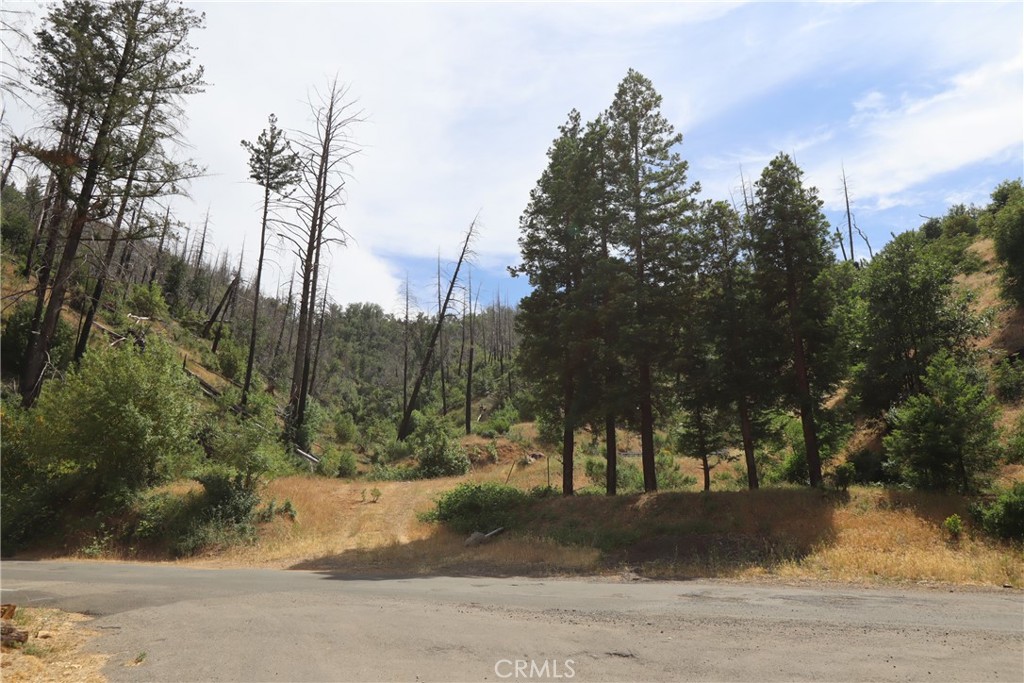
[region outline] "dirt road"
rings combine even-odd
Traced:
[[[869,589],[749,585],[715,582],[632,582],[442,577],[378,580],[312,572],[264,570],[214,570],[162,565],[4,561],[0,566],[3,602],[54,607],[96,615],[90,626],[104,634],[90,644],[94,650],[113,654],[105,672],[112,681],[476,681],[571,680],[575,681],[802,680],[831,681],[1024,681],[1024,597],[1020,592]]]

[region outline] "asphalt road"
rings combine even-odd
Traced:
[[[267,570],[203,569],[164,565],[3,561],[0,565],[3,601],[28,606],[51,606],[96,616],[89,626],[102,633],[88,647],[112,655],[104,672],[113,681],[528,681],[763,681],[786,680],[843,681],[1024,681],[1024,597],[1021,592],[816,588],[710,582],[631,582],[452,577],[359,579],[327,573]],[[127,665],[144,651],[146,657],[140,666]]]

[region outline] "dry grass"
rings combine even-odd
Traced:
[[[941,523],[950,515],[957,514],[966,519],[963,502],[951,497],[932,494],[853,489],[849,503],[835,510],[834,525],[836,535],[833,542],[822,544],[800,561],[783,563],[776,570],[779,576],[855,581],[875,579],[981,585],[1012,585],[1019,588],[1024,582],[1024,555],[1020,547],[999,543],[967,531],[958,541],[950,538]]]
[[[29,632],[29,640],[24,644],[12,647],[4,646],[0,658],[0,670],[5,683],[100,683],[107,680],[100,671],[110,655],[88,654],[81,652],[81,647],[97,633],[85,629],[83,623],[90,620],[88,616],[51,609],[19,608],[14,620],[18,627]]]
[[[417,513],[430,509],[435,498],[461,479],[367,483],[291,476],[271,483],[266,493],[280,502],[289,498],[298,510],[298,520],[278,519],[262,527],[258,544],[190,561],[210,566],[264,566],[338,572],[354,575],[512,575],[616,573],[627,567],[653,578],[762,578],[881,582],[933,582],[987,586],[1024,585],[1024,556],[1020,546],[997,542],[973,533],[962,497],[855,487],[845,494],[795,488],[703,493],[677,492],[609,498],[602,496],[555,497],[534,502],[518,530],[481,547],[465,548],[463,537],[417,518]],[[967,529],[959,541],[950,540],[941,523],[954,512],[964,518]],[[517,472],[521,487],[543,474],[543,462]],[[501,464],[475,472],[470,480],[504,479]],[[380,489],[379,502],[371,503],[370,488]]]

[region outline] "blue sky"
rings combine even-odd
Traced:
[[[331,295],[339,302],[371,300],[393,310],[406,272],[427,309],[438,250],[447,262],[455,256],[462,232],[479,211],[483,230],[476,244],[474,280],[483,284],[482,301],[492,301],[498,290],[515,300],[527,291],[525,282],[508,278],[504,269],[517,262],[518,219],[545,164],[547,147],[572,107],[590,119],[610,105],[617,83],[632,66],[650,78],[664,99],[663,112],[685,137],[681,152],[708,199],[739,197],[740,175],[752,180],[779,150],[792,154],[826,201],[826,213],[836,222],[843,219],[841,175],[845,168],[856,218],[877,251],[893,233],[911,229],[955,202],[983,204],[998,181],[1021,176],[1024,162],[1024,3],[975,3],[491,4],[190,3],[207,14],[207,28],[193,40],[211,86],[188,102],[190,154],[208,167],[210,175],[193,183],[190,199],[174,199],[174,212],[195,226],[209,206],[214,244],[237,255],[244,238],[247,263],[254,262],[261,190],[245,182],[247,161],[238,140],[256,138],[271,111],[287,129],[308,129],[307,96],[336,73],[367,116],[352,132],[362,149],[353,161],[347,207],[338,217],[354,240],[332,256]],[[266,277],[274,285],[288,258],[281,255]]]

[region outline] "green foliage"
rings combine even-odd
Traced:
[[[167,304],[176,315],[180,316],[186,306],[185,297],[185,287],[188,276],[188,266],[183,259],[175,257],[167,268],[162,285],[163,296]]]
[[[855,465],[850,462],[845,462],[837,466],[832,474],[833,485],[837,490],[846,491],[851,483],[855,480],[857,473]]]
[[[963,531],[963,523],[961,517],[957,514],[953,514],[946,518],[943,523],[943,528],[949,536],[951,540],[956,541],[960,539]]]
[[[198,461],[199,449],[192,435],[195,414],[195,394],[192,382],[181,372],[173,353],[160,343],[153,343],[143,352],[132,346],[98,348],[85,356],[79,369],[70,371],[65,380],[46,383],[34,408],[27,412],[4,405],[3,417],[4,451],[2,511],[3,542],[17,545],[73,520],[88,519],[97,514],[118,512],[131,506],[137,493],[151,485],[186,473]]]
[[[972,339],[982,333],[980,322],[964,301],[954,300],[952,292],[954,267],[928,249],[925,240],[918,234],[912,232],[899,235],[880,252],[867,268],[864,289],[867,310],[860,345],[864,350],[864,362],[855,381],[862,406],[870,412],[880,411],[921,390],[921,379],[930,360],[943,348],[960,356],[966,353]]]
[[[234,343],[232,339],[227,338],[221,340],[218,346],[217,356],[217,360],[220,371],[225,377],[232,380],[236,380],[240,378],[245,369],[246,359],[246,351],[240,346]]]
[[[512,403],[506,402],[497,410],[492,413],[485,428],[488,431],[494,434],[501,435],[507,434],[510,429],[518,420],[519,412]]]
[[[1017,464],[1024,464],[1024,412],[1019,417],[1015,427],[1008,436],[1007,443],[1005,449],[1005,458],[1007,462]]]
[[[444,421],[436,416],[419,416],[415,421],[413,432],[407,440],[418,460],[417,470],[421,478],[432,478],[465,475],[471,468],[470,460],[457,441],[453,440]]]
[[[5,251],[12,253],[22,254],[26,252],[34,229],[31,213],[32,208],[26,200],[25,195],[12,185],[7,185],[3,190],[0,199],[0,237]]]
[[[939,352],[929,365],[923,381],[924,393],[910,397],[887,415],[893,431],[883,440],[889,460],[888,466],[903,480],[918,488],[944,490],[954,489],[962,493],[969,493],[980,489],[995,464],[997,449],[994,421],[997,410],[994,399],[986,394],[985,385],[973,368],[959,363],[947,352]]]
[[[478,483],[465,483],[441,495],[436,502],[436,507],[432,514],[428,515],[428,519],[441,522],[461,533],[470,533],[475,531],[488,532],[499,527],[509,528],[514,526],[517,514],[530,497],[526,493],[516,488],[494,482]]]
[[[191,432],[196,409],[194,384],[181,370],[173,351],[156,341],[143,352],[131,345],[97,349],[85,356],[79,369],[71,371],[64,382],[46,384],[32,414],[33,448],[47,468],[75,479],[81,495],[100,499],[140,489],[182,473],[191,466],[197,453]]]
[[[672,455],[667,453],[659,453],[655,460],[658,483],[661,490],[681,490],[693,487],[698,481],[693,477],[682,473],[680,466]],[[618,494],[629,494],[640,493],[645,489],[642,471],[637,463],[619,458],[616,464],[616,489]],[[585,460],[585,473],[589,481],[602,491],[606,485],[606,459],[590,457]]]
[[[0,339],[0,355],[4,369],[9,372],[19,372],[24,364],[31,332],[31,321],[34,310],[34,303],[26,301],[18,304],[11,315],[5,322]],[[49,364],[59,371],[64,371],[72,361],[75,339],[75,330],[61,317],[58,322],[53,344],[49,351]]]
[[[997,259],[1003,264],[1003,287],[1006,297],[1018,305],[1024,306],[1024,185],[1018,180],[1002,182],[992,193],[992,201],[980,220],[984,230],[994,239]]]
[[[639,466],[635,463],[619,458],[616,463],[616,491],[620,494],[638,493],[643,491],[643,475]],[[586,459],[584,464],[586,477],[595,487],[599,487],[603,490],[607,482],[607,461],[603,458],[595,458],[591,457]]]
[[[317,467],[317,472],[322,475],[331,477],[346,478],[352,478],[356,476],[357,472],[357,459],[354,453],[348,449],[339,449],[328,447],[320,457],[320,461]]]
[[[994,393],[999,400],[1005,403],[1015,403],[1024,398],[1024,358],[1013,363],[1007,358],[993,365],[992,372],[992,382]]]
[[[971,507],[971,512],[986,532],[996,537],[1024,541],[1024,482],[1016,482],[1010,489],[1002,491],[991,504],[976,504]]]
[[[156,288],[143,285],[133,285],[128,298],[128,306],[132,314],[157,320],[166,320],[169,315],[169,309],[160,290]]]
[[[334,434],[339,444],[348,444],[355,440],[357,433],[355,422],[351,413],[344,411],[337,411],[332,422]]]

